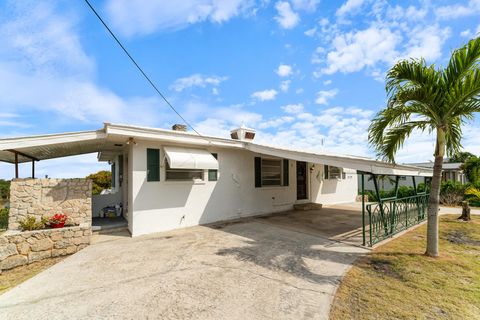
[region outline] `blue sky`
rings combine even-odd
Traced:
[[[227,137],[230,129],[243,123],[258,130],[257,139],[263,143],[368,156],[375,156],[366,141],[369,121],[385,104],[384,73],[400,58],[423,57],[430,63],[445,65],[452,50],[462,45],[480,31],[480,1],[392,1],[350,0],[346,1],[302,0],[269,1],[211,0],[156,1],[150,0],[91,0],[93,4],[118,36],[172,103],[202,134]],[[73,1],[5,1],[0,4],[0,130],[2,137],[96,129],[101,128],[103,121],[168,128],[180,120],[151,89],[81,0]],[[95,154],[40,162],[37,172],[61,177],[82,176],[106,166],[96,163]],[[433,137],[416,133],[398,155],[397,162],[427,161],[433,157]],[[477,139],[480,132],[480,121],[464,126],[464,148],[480,155]],[[12,165],[0,164],[0,178],[12,178]],[[29,168],[22,165],[22,174],[28,175]]]

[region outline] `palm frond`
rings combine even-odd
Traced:
[[[387,128],[385,132],[382,135],[382,140],[371,140],[370,143],[374,146],[377,151],[377,155],[381,157],[385,160],[390,162],[394,162],[394,157],[397,151],[403,146],[405,141],[411,134],[415,130],[425,131],[426,129],[431,128],[430,122],[426,121],[409,121],[396,126]]]
[[[480,36],[469,41],[467,44],[453,52],[448,65],[445,69],[444,75],[443,77],[448,87],[453,86],[462,82],[462,79],[468,71],[476,68],[480,63]]]
[[[407,88],[419,86],[430,86],[437,85],[441,82],[441,78],[433,66],[427,66],[424,59],[412,59],[408,60],[402,60],[396,63],[388,72],[386,78],[386,90],[389,95],[393,94],[401,88]]]
[[[461,150],[462,146],[461,142],[462,136],[462,129],[461,127],[462,123],[459,117],[451,119],[454,120],[447,126],[445,130],[446,148],[447,156],[451,156],[457,153]]]
[[[461,116],[465,114],[470,114],[473,112],[478,112],[480,111],[471,110],[472,105],[471,103],[479,100],[480,96],[480,69],[477,68],[466,73],[462,81],[454,84],[450,87],[445,97],[446,101],[445,102],[449,107],[448,114],[447,112],[446,116]],[[467,104],[469,108],[464,108]]]

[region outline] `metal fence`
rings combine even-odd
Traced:
[[[385,199],[376,203],[367,204],[365,208],[368,216],[368,220],[367,224],[368,230],[363,229],[368,233],[368,240],[367,244],[371,246],[395,234],[419,223],[425,220],[427,216],[428,201],[429,195],[425,193],[418,195],[402,198]]]

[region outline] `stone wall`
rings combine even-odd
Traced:
[[[0,236],[0,271],[28,264],[48,258],[72,254],[82,249],[90,244],[91,232],[91,226],[86,223],[79,226],[68,227],[56,229],[49,229],[29,231],[22,232],[10,230]]]
[[[67,225],[79,225],[85,223],[91,225],[92,191],[92,185],[90,180],[84,179],[15,179],[11,181],[10,194],[9,230],[19,230],[19,222],[28,216],[36,216],[38,220],[43,216],[49,217],[57,213],[67,214],[68,218]]]

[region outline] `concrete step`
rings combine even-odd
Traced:
[[[322,204],[316,203],[303,203],[299,204],[294,204],[294,209],[299,211],[318,210],[322,209]]]
[[[123,231],[127,231],[128,233],[128,227],[126,226],[120,226],[122,227],[106,228],[96,228],[92,227],[92,235],[98,235],[113,234],[118,233]]]

